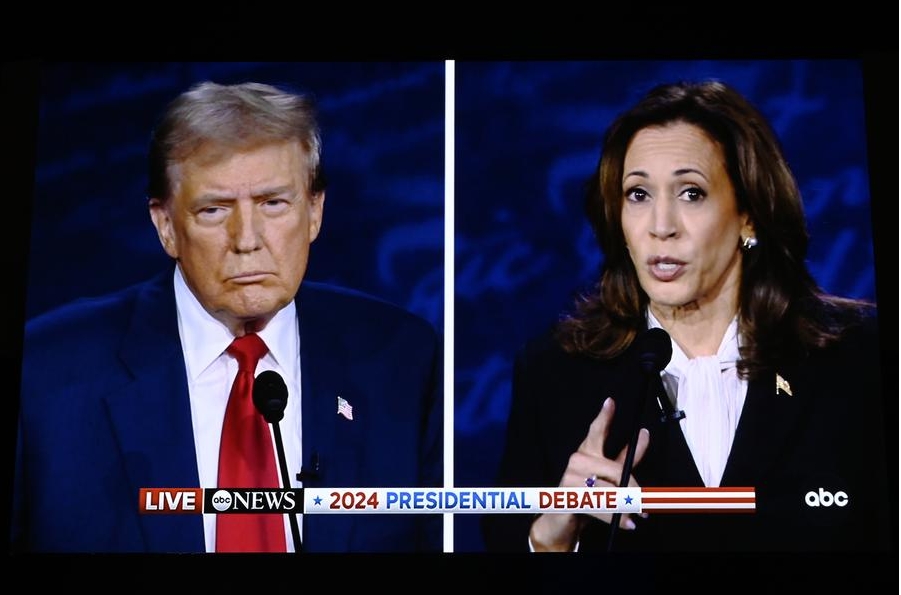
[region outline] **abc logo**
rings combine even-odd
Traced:
[[[828,507],[834,504],[839,507],[843,507],[848,504],[849,498],[845,492],[839,491],[834,494],[819,487],[818,492],[810,491],[805,495],[805,502],[808,507]]]
[[[217,490],[212,497],[212,506],[218,511],[224,511],[228,509],[232,502],[232,496],[227,490]]]

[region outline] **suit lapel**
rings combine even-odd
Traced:
[[[804,384],[794,368],[788,368],[780,374],[790,385],[793,397],[782,391],[776,392],[776,372],[769,372],[759,379],[749,383],[748,392],[720,485],[752,487],[758,485],[769,467],[778,461],[778,457],[797,422],[803,407]],[[660,477],[660,485],[687,487],[704,485],[679,423],[671,422],[664,424],[656,422],[657,431],[653,432],[648,455],[656,468],[653,476]],[[656,405],[648,404],[652,414],[656,414]],[[649,427],[653,427],[654,421],[648,420]]]
[[[660,485],[671,487],[700,487],[704,484],[685,438],[681,425],[679,420],[661,421],[661,412],[658,404],[653,401],[648,403],[649,415],[654,419],[648,419],[646,427],[651,428],[652,436],[651,443],[655,448],[656,462],[659,467],[654,474],[661,478]],[[668,399],[660,377],[655,377],[653,381],[654,393],[661,399]]]
[[[792,366],[779,371],[779,376],[784,379],[793,394],[787,394],[784,389],[777,392],[777,372],[767,371],[758,379],[750,382],[746,399],[722,481],[722,485],[741,486],[753,486],[760,485],[768,470],[785,450],[785,444],[799,420],[800,415],[808,401],[809,392],[797,366]]]
[[[319,462],[318,472],[303,484],[307,487],[352,487],[358,483],[358,470],[347,462],[358,458],[343,456],[344,450],[354,446],[344,432],[339,431],[338,423],[348,422],[337,414],[337,398],[341,395],[342,381],[346,372],[346,350],[341,347],[340,325],[330,318],[327,308],[320,307],[320,296],[314,289],[302,284],[296,303],[299,321],[302,398],[302,433],[304,469],[309,469],[314,458]],[[303,540],[306,551],[345,551],[350,543],[353,522],[350,516],[334,517],[330,515],[309,515],[304,518]]]
[[[178,331],[172,276],[170,271],[147,284],[137,298],[130,326],[125,336],[120,355],[134,380],[120,391],[104,396],[119,445],[125,470],[135,497],[135,510],[137,510],[139,487],[199,487],[199,483],[185,368]],[[204,551],[202,521],[201,515],[142,515],[141,522],[146,546],[149,551]]]
[[[325,478],[334,471],[330,455],[334,441],[334,426],[331,417],[337,410],[337,396],[331,382],[337,375],[334,355],[330,355],[327,343],[317,331],[317,324],[312,314],[301,310],[298,302],[300,333],[300,348],[302,395],[302,443],[304,461],[303,466],[305,471],[309,471],[315,459],[319,462],[318,474],[311,483],[306,481],[305,485],[332,485]]]

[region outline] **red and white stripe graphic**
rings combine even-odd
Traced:
[[[641,511],[655,512],[689,513],[700,512],[754,512],[756,504],[755,488],[749,487],[641,487]]]

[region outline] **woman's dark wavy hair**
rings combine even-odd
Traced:
[[[587,184],[584,207],[605,258],[599,281],[593,290],[577,298],[574,311],[561,319],[556,329],[557,338],[565,350],[601,359],[609,359],[623,352],[646,326],[645,311],[649,301],[639,282],[626,248],[620,217],[624,198],[622,185],[624,158],[632,138],[640,129],[680,122],[696,125],[718,143],[724,154],[727,171],[735,191],[739,212],[749,214],[759,244],[743,254],[741,274],[739,328],[744,340],[738,371],[748,379],[780,362],[799,357],[812,349],[823,347],[837,340],[872,304],[828,295],[816,284],[805,263],[809,239],[800,192],[782,153],[778,139],[765,118],[739,93],[717,80],[694,83],[685,82],[656,86],[630,110],[619,116],[606,131],[598,165]]]

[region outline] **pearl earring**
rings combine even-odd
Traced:
[[[743,240],[742,247],[746,250],[750,250],[758,244],[758,240],[753,236],[749,236]]]

